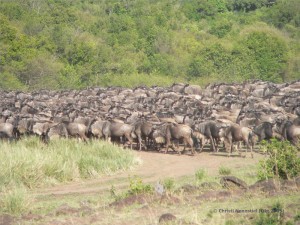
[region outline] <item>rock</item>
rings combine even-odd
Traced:
[[[280,189],[284,191],[297,191],[297,185],[295,181],[296,180],[281,180],[280,185],[281,183],[281,185]]]
[[[295,178],[295,182],[299,190],[300,188],[300,176],[299,176]]]
[[[232,197],[232,193],[228,191],[208,191],[197,197],[195,198],[198,200],[224,200],[224,199]]]
[[[259,181],[254,184],[250,186],[249,185],[249,190],[254,191],[258,191],[267,192],[269,193],[279,191],[279,182],[277,180],[273,179],[269,179],[267,180]]]
[[[171,223],[169,222],[173,221],[176,221],[176,216],[172,215],[174,214],[168,213],[164,213],[166,214],[162,214],[159,219],[159,224]]]
[[[5,215],[0,215],[0,225],[9,225],[14,223],[14,218],[11,216],[7,214],[3,214]]]
[[[166,195],[166,194],[162,196],[161,195],[160,203],[165,203],[169,205],[174,205],[182,203],[180,202],[182,201],[178,198],[174,196]]]
[[[194,193],[199,190],[199,187],[193,185],[188,184],[184,185],[180,188],[183,189],[184,192],[189,193]]]
[[[220,182],[222,186],[229,189],[233,189],[237,188],[246,189],[248,188],[247,183],[242,180],[234,176],[225,176],[221,178]]]
[[[135,195],[132,195],[120,200],[114,202],[110,204],[110,206],[121,207],[129,206],[134,204],[138,204],[142,205],[147,204],[153,201],[153,197],[150,196],[146,194],[139,194]]]
[[[220,186],[221,185],[216,182],[204,182],[202,183],[201,183],[199,187],[202,189],[208,189],[215,190],[219,188]]]
[[[22,220],[41,220],[43,217],[39,215],[30,213],[26,215],[24,215],[22,216]]]
[[[79,210],[79,209],[71,207],[67,204],[62,204],[57,210],[56,208],[55,214],[56,216],[61,215],[65,215],[77,213]]]

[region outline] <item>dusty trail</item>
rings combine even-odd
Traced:
[[[216,175],[221,165],[236,169],[258,162],[263,156],[259,154],[254,154],[254,159],[250,158],[248,154],[246,159],[238,156],[234,157],[228,157],[224,154],[212,155],[206,152],[193,156],[186,155],[168,154],[141,151],[141,152],[134,151],[134,154],[140,159],[141,164],[129,171],[124,171],[110,176],[108,175],[101,178],[77,182],[73,182],[70,184],[59,185],[54,187],[36,190],[33,194],[40,196],[48,195],[57,196],[72,194],[86,194],[107,191],[110,189],[112,184],[117,188],[127,187],[129,183],[128,178],[130,176],[137,176],[142,178],[144,182],[155,182],[171,177],[176,178],[187,175],[193,175],[198,168],[205,168],[209,175]]]

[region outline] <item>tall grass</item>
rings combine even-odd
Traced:
[[[205,169],[199,168],[201,169],[199,169],[195,172],[195,176],[196,182],[201,182],[203,180],[207,173],[206,173]]]
[[[0,212],[3,212],[13,214],[20,214],[28,210],[33,200],[27,192],[27,189],[24,187],[15,187],[5,190],[3,190],[1,195],[0,202]]]
[[[25,185],[28,188],[34,188],[44,186],[51,184],[95,177],[99,177],[105,174],[111,174],[117,171],[128,169],[134,165],[136,161],[133,155],[130,151],[125,150],[106,142],[98,141],[92,141],[88,143],[79,142],[75,140],[66,139],[51,141],[49,145],[45,145],[35,137],[29,137],[15,143],[10,143],[0,142],[0,190],[4,187]]]

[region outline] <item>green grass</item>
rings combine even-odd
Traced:
[[[27,189],[24,187],[17,187],[9,189],[3,191],[0,200],[0,212],[3,212],[13,214],[20,214],[26,211],[32,202],[33,200],[27,192]]]
[[[19,141],[12,143],[4,142],[0,142],[0,193],[1,197],[0,206],[0,212],[5,212],[15,214],[19,214],[27,207],[28,203],[27,199],[28,197],[27,190],[36,188],[49,186],[62,183],[100,177],[104,175],[111,174],[121,170],[127,170],[137,164],[137,160],[129,150],[125,150],[106,142],[98,141],[92,141],[85,143],[70,139],[66,139],[51,141],[48,146],[43,143],[36,137],[27,137]]]
[[[34,188],[47,185],[89,178],[99,177],[105,174],[111,174],[118,171],[128,169],[134,165],[136,161],[133,155],[130,151],[122,149],[109,143],[98,141],[92,141],[88,143],[79,142],[71,139],[67,140],[66,139],[51,141],[49,145],[44,144],[34,137],[29,137],[15,143],[10,143],[0,142],[0,156],[1,160],[0,165],[0,188],[9,186],[13,184],[23,185],[29,188]]]
[[[163,185],[166,190],[170,192],[174,191],[176,186],[176,182],[174,178],[167,178],[163,180]]]
[[[195,178],[197,182],[201,182],[206,176],[206,171],[203,169],[202,168],[198,169],[195,173]]]
[[[221,166],[219,168],[219,175],[230,175],[231,173],[231,169],[227,167]]]

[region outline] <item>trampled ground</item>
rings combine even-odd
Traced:
[[[264,157],[260,154],[255,154],[254,159],[250,158],[250,153],[246,159],[237,155],[227,157],[225,153],[219,153],[213,154],[205,152],[192,156],[184,154],[180,155],[176,154],[167,154],[155,152],[137,151],[133,151],[138,158],[140,165],[129,171],[121,172],[111,176],[105,176],[100,179],[96,179],[83,182],[75,183],[42,190],[38,192],[38,194],[55,195],[91,193],[95,193],[101,191],[109,190],[112,184],[123,187],[128,186],[128,177],[138,176],[142,178],[144,182],[150,183],[165,179],[166,178],[178,178],[184,176],[193,175],[198,169],[202,168],[206,170],[209,175],[217,175],[220,166],[228,167],[237,171],[241,168],[256,164],[259,160]]]
[[[264,209],[269,210],[273,202],[282,202],[286,210],[287,218],[291,218],[298,213],[300,198],[298,192],[285,192],[273,194],[259,194],[245,193],[238,190],[223,190],[218,184],[220,177],[219,173],[220,167],[231,169],[231,174],[243,179],[249,185],[253,184],[256,179],[255,174],[257,162],[265,156],[258,153],[254,153],[254,159],[250,158],[250,154],[245,158],[235,155],[228,158],[225,153],[210,154],[206,151],[195,156],[159,153],[140,151],[133,151],[141,164],[128,171],[124,171],[113,175],[81,182],[76,182],[33,191],[32,194],[35,198],[35,206],[30,213],[18,218],[0,217],[0,224],[2,219],[4,224],[114,224],[159,224],[159,219],[162,214],[170,213],[177,218],[168,224],[224,224],[229,221],[234,221],[229,224],[240,224],[242,220],[244,224],[252,224],[253,220],[258,217],[259,213],[249,213],[245,214],[235,213],[219,213],[223,209],[251,209],[255,210]],[[173,178],[175,187],[162,196],[157,194],[151,195],[144,194],[124,199],[117,199],[112,196],[112,188],[118,195],[128,190],[130,178],[136,177],[142,178],[143,183],[154,185],[159,181]],[[205,171],[204,181],[213,185],[208,189],[195,188],[195,172],[200,169]]]

